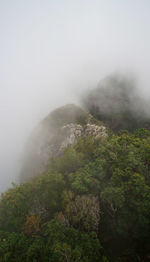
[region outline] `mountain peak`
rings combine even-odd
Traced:
[[[88,113],[79,107],[73,104],[68,104],[56,109],[49,114],[40,124],[34,131],[30,139],[29,140],[25,150],[25,159],[22,172],[21,173],[20,180],[23,181],[28,180],[29,178],[44,172],[49,162],[50,158],[57,157],[61,155],[64,149],[73,144],[77,141],[79,137],[88,136],[92,136],[96,138],[100,137],[106,137],[107,135],[106,128],[101,122],[97,120]]]

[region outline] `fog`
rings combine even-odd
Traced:
[[[138,88],[142,96],[149,97],[150,93],[149,89],[150,77],[150,35],[149,30],[150,18],[149,14],[150,10],[150,4],[149,0],[128,0],[124,1],[114,0],[65,0],[61,1],[57,0],[25,0],[6,0],[4,1],[0,0],[0,73],[0,192],[4,191],[10,185],[12,181],[16,181],[22,161],[22,152],[25,144],[32,130],[39,122],[44,117],[52,110],[57,107],[67,103],[80,103],[80,98],[86,90],[96,86],[100,79],[114,72],[120,72],[133,75],[137,78]]]

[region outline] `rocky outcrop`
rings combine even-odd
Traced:
[[[74,105],[67,105],[63,107],[54,111],[46,118],[42,121],[38,127],[33,133],[29,141],[25,151],[25,158],[23,167],[20,178],[21,182],[29,179],[29,178],[39,174],[43,172],[48,164],[51,157],[57,157],[61,155],[65,148],[75,143],[80,137],[87,136],[94,136],[95,138],[102,137],[106,137],[107,135],[106,127],[100,122],[95,120],[90,114],[84,111],[78,107]]]
[[[107,135],[106,131],[106,127],[102,125],[98,126],[98,125],[91,124],[87,124],[85,131],[85,135],[87,136],[91,135],[95,137],[95,138],[102,137],[106,137]]]
[[[62,129],[66,131],[66,136],[64,140],[60,146],[60,152],[61,152],[67,147],[75,143],[79,137],[88,136],[94,136],[95,138],[102,137],[106,137],[107,135],[106,131],[106,127],[104,126],[100,126],[92,124],[88,124],[84,127],[81,125],[71,123],[67,125],[62,127]]]

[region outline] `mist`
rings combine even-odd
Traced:
[[[84,94],[83,101],[83,106],[85,110],[89,112],[101,121],[103,121],[105,125],[115,132],[120,132],[120,130],[124,130],[132,132],[136,131],[136,129],[143,128],[150,130],[150,102],[149,98],[145,97],[141,94],[136,80],[132,77],[128,75],[122,75],[118,73],[108,76],[100,81],[95,89],[89,90]]]
[[[150,80],[149,67],[150,69],[150,38],[149,29],[150,19],[149,15],[150,3],[148,0],[142,1],[138,0],[128,1],[110,0],[106,1],[102,0],[88,0],[40,1],[36,0],[24,1],[15,0],[13,1],[7,0],[5,1],[0,1],[0,30],[1,34],[0,49],[0,151],[0,192],[4,191],[10,185],[12,181],[16,181],[22,161],[22,152],[29,136],[35,126],[51,111],[55,108],[68,103],[80,104],[80,98],[86,91],[95,87],[99,80],[112,73],[117,71],[136,76],[138,89],[141,96],[149,98],[150,94],[149,88]]]

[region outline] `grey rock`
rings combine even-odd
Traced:
[[[35,130],[31,136],[29,140],[25,150],[24,161],[22,171],[20,175],[20,181],[23,182],[34,176],[35,176],[44,172],[49,162],[51,157],[59,157],[66,148],[77,142],[80,137],[87,136],[94,136],[95,138],[102,137],[106,138],[107,134],[106,127],[99,122],[96,124],[92,124],[95,120],[90,114],[77,107],[74,105],[67,105],[54,111],[46,118],[45,118]]]

